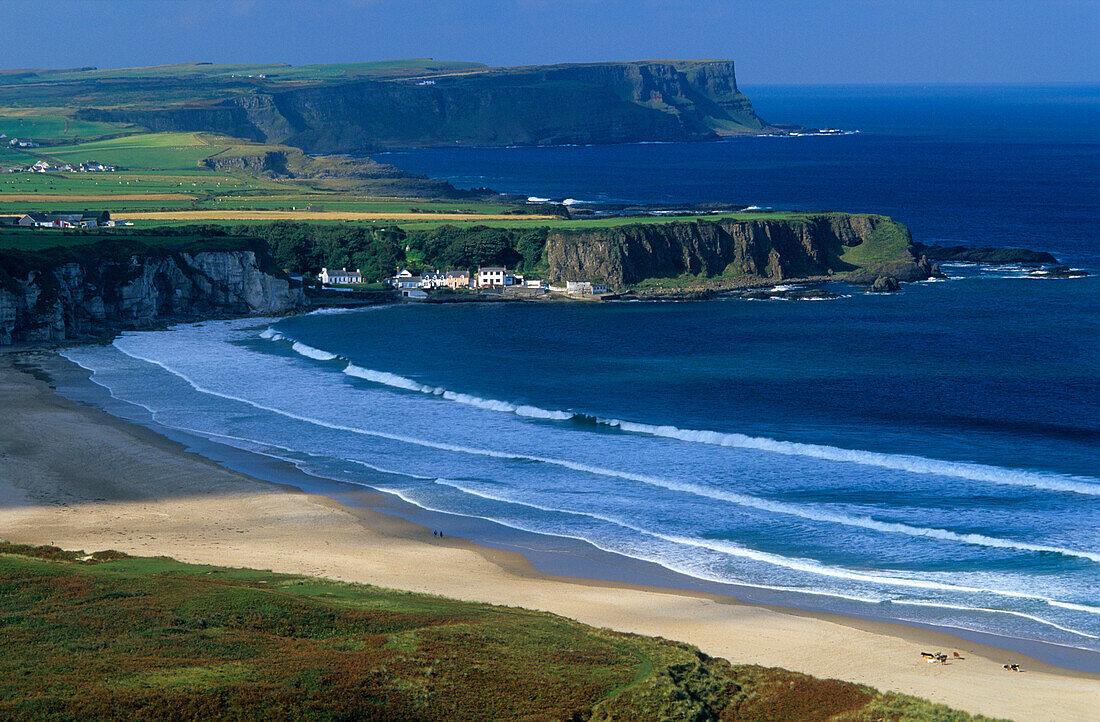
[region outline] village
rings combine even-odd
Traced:
[[[402,267],[394,276],[383,281],[388,285],[398,290],[403,298],[414,300],[427,299],[431,291],[442,290],[458,291],[473,290],[497,292],[519,297],[535,297],[551,293],[556,293],[585,298],[597,298],[609,293],[609,288],[604,284],[581,281],[568,281],[562,286],[554,286],[541,279],[526,278],[501,266],[487,266],[478,268],[472,276],[469,270],[451,270],[423,269],[418,275]],[[362,273],[356,270],[322,268],[318,278],[323,286],[333,288],[353,286],[364,282]]]
[[[36,212],[26,213],[16,216],[0,216],[0,227],[71,229],[85,228],[112,227],[134,224],[112,219],[108,211],[94,212]]]
[[[120,169],[116,166],[90,161],[74,165],[70,164],[54,165],[43,159],[30,166],[5,166],[1,171],[8,173],[18,173],[22,172],[33,173],[99,173],[116,172]]]
[[[40,160],[32,165],[26,166],[5,166],[0,168],[0,172],[13,173],[23,172],[38,173],[56,172],[85,173],[117,172],[120,167],[93,161],[87,161],[76,164],[53,164],[45,160]],[[28,149],[39,148],[40,144],[34,140],[11,137],[4,133],[0,133],[0,145],[5,145],[13,149]]]

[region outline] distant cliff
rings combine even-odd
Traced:
[[[157,131],[210,131],[268,143],[283,143],[314,153],[356,153],[397,146],[515,145],[707,140],[729,135],[769,132],[770,127],[756,115],[748,98],[738,90],[732,61],[643,61],[633,62],[471,70],[424,79],[372,80],[315,83],[297,87],[273,84],[248,94],[222,100],[174,107],[85,108],[80,114],[83,119],[136,123]]]
[[[930,263],[916,254],[908,228],[880,215],[830,214],[770,219],[643,223],[581,231],[552,231],[547,235],[544,256],[550,282],[559,283],[571,280],[603,281],[617,290],[655,279],[694,277],[700,281],[736,282],[763,279],[776,280],[829,276],[867,285],[884,276],[907,282],[930,277]]]
[[[306,305],[305,295],[276,267],[262,244],[237,242],[237,248],[215,249],[191,248],[171,249],[131,242],[101,242],[81,246],[34,252],[0,251],[0,344],[29,341],[62,341],[128,329],[148,328],[167,322],[193,320],[224,315],[281,314]]]

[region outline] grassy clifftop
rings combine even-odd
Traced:
[[[90,135],[106,132],[107,124],[127,124],[161,132],[209,132],[267,143],[284,143],[315,153],[355,152],[393,146],[550,144],[696,140],[770,131],[737,87],[733,62],[717,60],[656,60],[650,61],[494,68],[474,64],[421,61],[297,67],[278,65],[232,66],[193,64],[103,71],[94,69],[0,73],[0,106],[32,113],[35,108],[70,109],[71,119]]]
[[[711,659],[688,645],[597,629],[549,614],[260,571],[188,565],[164,558],[130,558],[113,551],[93,555],[0,543],[0,643],[0,718],[20,720],[211,718],[280,719],[774,720],[971,720],[970,716],[911,697],[880,693],[865,686]]]

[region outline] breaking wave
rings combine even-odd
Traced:
[[[655,425],[610,418],[593,417],[570,411],[548,409],[477,396],[423,383],[389,372],[366,368],[348,361],[344,374],[375,383],[434,396],[486,410],[510,413],[529,418],[560,421],[573,420],[587,421],[626,432],[704,444],[863,465],[904,472],[961,478],[970,481],[1032,488],[1100,497],[1100,481],[1083,477],[1004,468],[968,462],[947,461],[911,455],[886,453],[780,440],[737,433],[687,429],[669,425]],[[268,328],[259,335],[268,340],[290,342],[292,350],[311,359],[327,361],[345,358],[304,344]],[[1087,557],[1100,562],[1100,553]],[[1052,548],[1036,551],[1057,551]]]

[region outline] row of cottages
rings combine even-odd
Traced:
[[[115,221],[111,219],[108,210],[99,213],[79,212],[75,213],[65,212],[41,213],[29,213],[18,216],[0,218],[0,225],[30,228],[61,228],[66,229],[81,228],[112,227],[116,225]]]
[[[24,171],[34,173],[62,172],[77,173],[102,172],[115,172],[119,169],[115,166],[108,165],[92,161],[81,163],[75,166],[71,164],[67,164],[55,166],[44,160],[40,160],[33,165],[26,168],[7,168],[6,172],[20,172]]]
[[[339,285],[358,284],[363,283],[363,276],[359,270],[335,269],[322,268],[319,278],[323,285]]]
[[[427,269],[420,275],[414,275],[406,269],[400,269],[396,275],[388,281],[391,285],[400,290],[448,288],[454,290],[461,288],[468,288],[472,285],[469,271],[441,271],[433,269]]]

